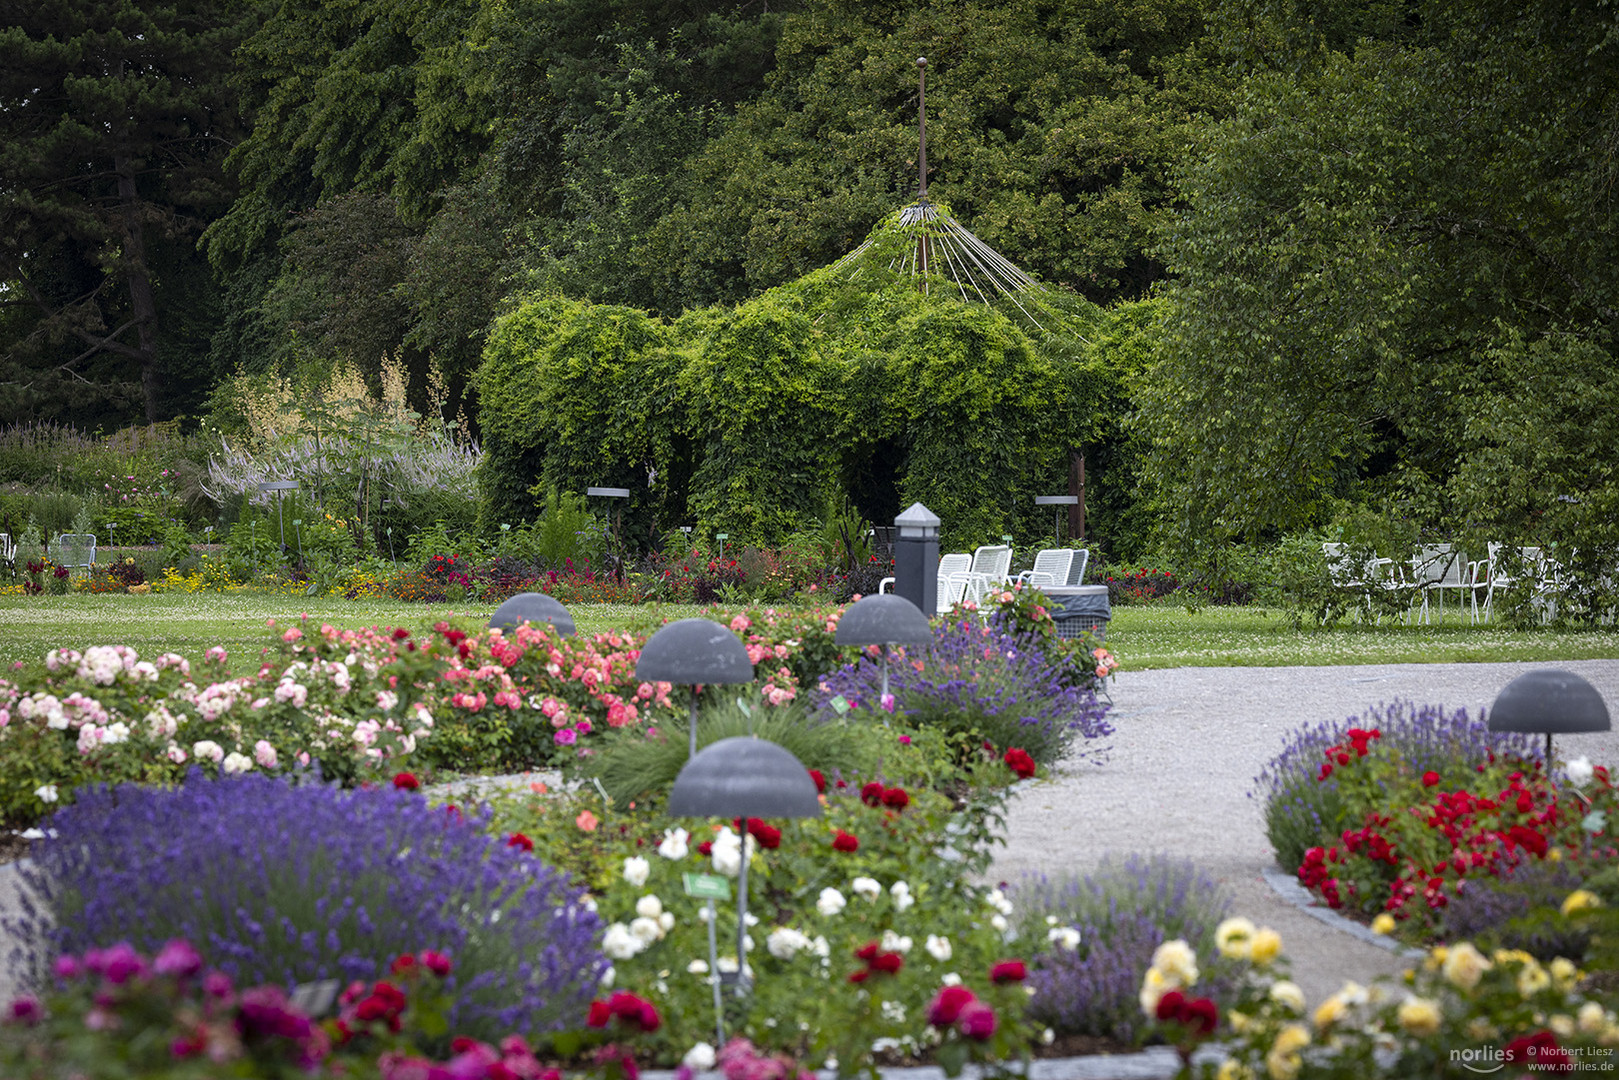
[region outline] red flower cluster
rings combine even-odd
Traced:
[[[848,981],[852,983],[862,983],[873,973],[896,974],[903,968],[903,956],[896,952],[881,952],[878,942],[872,941],[856,951],[855,957],[864,962],[866,966],[852,973]]]
[[[1027,969],[1023,961],[1014,959],[997,963],[992,967],[990,973],[991,981],[998,985],[1013,982],[1023,982],[1027,976]]]
[[[514,847],[526,852],[532,852],[534,849],[534,844],[531,838],[520,832],[514,832],[508,836],[506,843],[508,847]]]
[[[943,987],[928,1007],[928,1023],[935,1028],[947,1029],[953,1026],[965,1037],[977,1041],[986,1041],[993,1036],[997,1026],[997,1016],[988,1005],[978,1000],[971,990],[961,985]]]
[[[1036,765],[1032,757],[1023,749],[1014,747],[1007,750],[1003,758],[1004,763],[1020,779],[1026,779],[1032,777],[1036,774]]]
[[[406,1005],[406,997],[399,988],[386,981],[377,981],[368,988],[364,982],[356,981],[349,986],[339,998],[341,1009],[337,1025],[340,1042],[345,1042],[355,1034],[357,1025],[383,1024],[392,1032],[400,1032],[402,1024],[401,1018]]]
[[[625,992],[614,992],[607,1002],[592,1001],[589,1008],[587,1023],[591,1028],[604,1028],[614,1019],[641,1032],[650,1033],[659,1029],[662,1020],[652,1003],[633,994]]]
[[[409,791],[416,791],[420,786],[419,779],[411,772],[400,772],[393,777],[392,784],[397,789]]]
[[[1213,1033],[1218,1023],[1218,1009],[1209,998],[1189,999],[1179,990],[1170,990],[1163,994],[1156,1007],[1155,1014],[1160,1021],[1171,1022],[1183,1025],[1194,1037],[1203,1037]]]
[[[1323,752],[1328,761],[1322,765],[1318,777],[1318,781],[1324,781],[1331,776],[1335,764],[1339,766],[1348,766],[1353,760],[1367,756],[1370,741],[1382,738],[1379,728],[1370,729],[1350,728],[1348,732],[1348,744],[1336,744]]]
[[[901,788],[885,788],[880,782],[872,781],[864,785],[861,790],[861,798],[867,805],[875,807],[883,806],[902,811],[909,805],[910,799],[908,793]]]
[[[835,851],[852,853],[859,849],[859,841],[857,837],[841,829],[837,829],[832,845]]]
[[[535,1057],[526,1041],[520,1036],[512,1035],[502,1040],[498,1048],[466,1036],[456,1036],[451,1043],[452,1060],[442,1066],[425,1058],[413,1057],[392,1050],[378,1058],[382,1076],[394,1080],[435,1080],[453,1078],[462,1080],[561,1080],[560,1070],[547,1068]]]
[[[779,848],[781,840],[781,833],[779,829],[769,825],[760,818],[751,817],[746,820],[746,831],[762,849],[775,850]],[[733,828],[740,833],[743,828],[742,818],[733,819]],[[709,852],[701,852],[701,845],[699,845],[700,852],[705,855],[711,853],[711,844]]]
[[[441,978],[448,976],[453,966],[449,957],[434,950],[423,950],[419,956],[408,953],[402,954],[393,961],[390,968],[392,974],[404,976],[415,972],[424,967],[433,974]]]
[[[815,784],[818,793],[824,793],[827,788],[827,783],[824,775],[820,770],[814,769],[809,769],[809,774]]]

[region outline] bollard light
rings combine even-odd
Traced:
[[[885,699],[889,693],[889,661],[888,646],[898,644],[925,644],[933,641],[933,631],[926,614],[907,598],[894,594],[874,594],[863,598],[846,609],[839,621],[834,642],[840,646],[878,645],[882,647],[881,657],[882,665],[881,694]]]
[[[894,522],[897,532],[895,547],[895,580],[894,593],[908,600],[926,615],[937,611],[937,577],[939,558],[939,518],[918,501],[901,513]]]
[[[1540,669],[1520,675],[1507,684],[1496,698],[1488,713],[1488,730],[1534,734],[1544,733],[1546,737],[1545,765],[1547,778],[1552,774],[1552,737],[1554,733],[1611,731],[1610,715],[1602,696],[1589,682],[1574,673],[1559,669]]]
[[[636,666],[636,679],[645,682],[665,682],[691,685],[692,693],[689,710],[690,756],[696,757],[697,689],[701,685],[746,683],[754,680],[753,665],[742,642],[728,627],[708,619],[688,618],[665,625],[648,639],[641,651]]]
[[[535,624],[550,624],[561,637],[575,636],[576,630],[574,621],[564,605],[547,594],[529,592],[515,595],[501,604],[492,615],[488,623],[489,629],[498,628],[508,632],[525,622]]]

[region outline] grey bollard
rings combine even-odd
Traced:
[[[919,502],[913,504],[895,519],[897,534],[895,542],[895,577],[894,592],[912,603],[930,619],[937,611],[937,578],[939,559],[938,534],[940,519]]]

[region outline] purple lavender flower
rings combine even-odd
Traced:
[[[1154,950],[1165,940],[1182,937],[1204,957],[1214,957],[1204,970],[1196,991],[1223,1006],[1234,998],[1238,974],[1236,964],[1217,958],[1213,933],[1229,907],[1229,894],[1189,861],[1159,856],[1121,859],[1106,859],[1088,875],[1030,875],[1017,884],[1014,895],[1024,931],[1045,947],[1034,954],[1028,984],[1034,991],[1029,1004],[1030,1018],[1065,1033],[1097,1035],[1133,1041],[1145,1033],[1138,995]],[[1079,947],[1071,950],[1047,942],[1047,916],[1054,916],[1060,926],[1079,930]]]
[[[931,645],[890,666],[890,685],[896,712],[913,722],[966,733],[991,742],[999,750],[1021,746],[1040,764],[1052,764],[1070,753],[1075,742],[1105,740],[1114,730],[1105,719],[1108,709],[1084,683],[1083,675],[1050,654],[1036,634],[1010,632],[1007,622],[992,620],[987,626],[969,618],[938,625]],[[830,702],[839,695],[849,702],[873,703],[882,701],[880,663],[864,655],[857,662],[826,675],[818,684],[815,700],[820,718],[829,719],[834,715]],[[1079,760],[1101,757],[1108,747],[1098,741],[1077,753]],[[916,670],[913,660],[922,660],[922,671]]]
[[[191,942],[238,985],[265,983],[286,987],[323,979],[368,980],[382,976],[395,956],[429,947],[454,958],[447,984],[456,1029],[477,1036],[556,1029],[579,1023],[606,964],[597,946],[599,923],[566,876],[483,832],[481,818],[445,814],[416,795],[391,788],[345,790],[319,785],[296,786],[253,774],[211,781],[196,772],[177,790],[127,785],[89,789],[51,820],[56,836],[37,847],[33,866],[24,874],[41,902],[25,901],[23,917],[7,922],[15,934],[47,956],[77,953],[110,942],[126,943],[85,954],[84,965],[107,975],[127,969],[128,942],[150,953],[174,938]],[[47,970],[36,955],[12,958],[17,969]]]

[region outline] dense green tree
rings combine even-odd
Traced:
[[[0,415],[7,419],[48,417],[111,426],[142,415],[150,423],[195,404],[210,375],[205,358],[217,302],[212,280],[193,248],[199,231],[227,204],[230,193],[220,168],[225,151],[240,132],[227,81],[230,53],[252,16],[252,5],[221,0],[44,0],[6,4],[0,30],[0,175],[0,290]]]
[[[1408,5],[1402,20],[1342,13],[1324,29],[1278,4],[1232,20],[1255,28],[1246,57],[1256,65],[1237,116],[1206,129],[1183,175],[1188,209],[1168,235],[1163,255],[1176,272],[1160,354],[1143,398],[1142,425],[1155,441],[1153,468],[1165,517],[1185,544],[1214,551],[1223,540],[1320,523],[1335,496],[1377,500],[1428,525],[1498,539],[1560,540],[1592,555],[1618,538],[1595,526],[1619,504],[1614,427],[1599,418],[1619,411],[1612,372],[1619,280],[1615,142],[1619,122],[1619,20],[1601,3],[1513,5],[1483,1]],[[1370,27],[1386,36],[1343,41],[1346,27]]]

